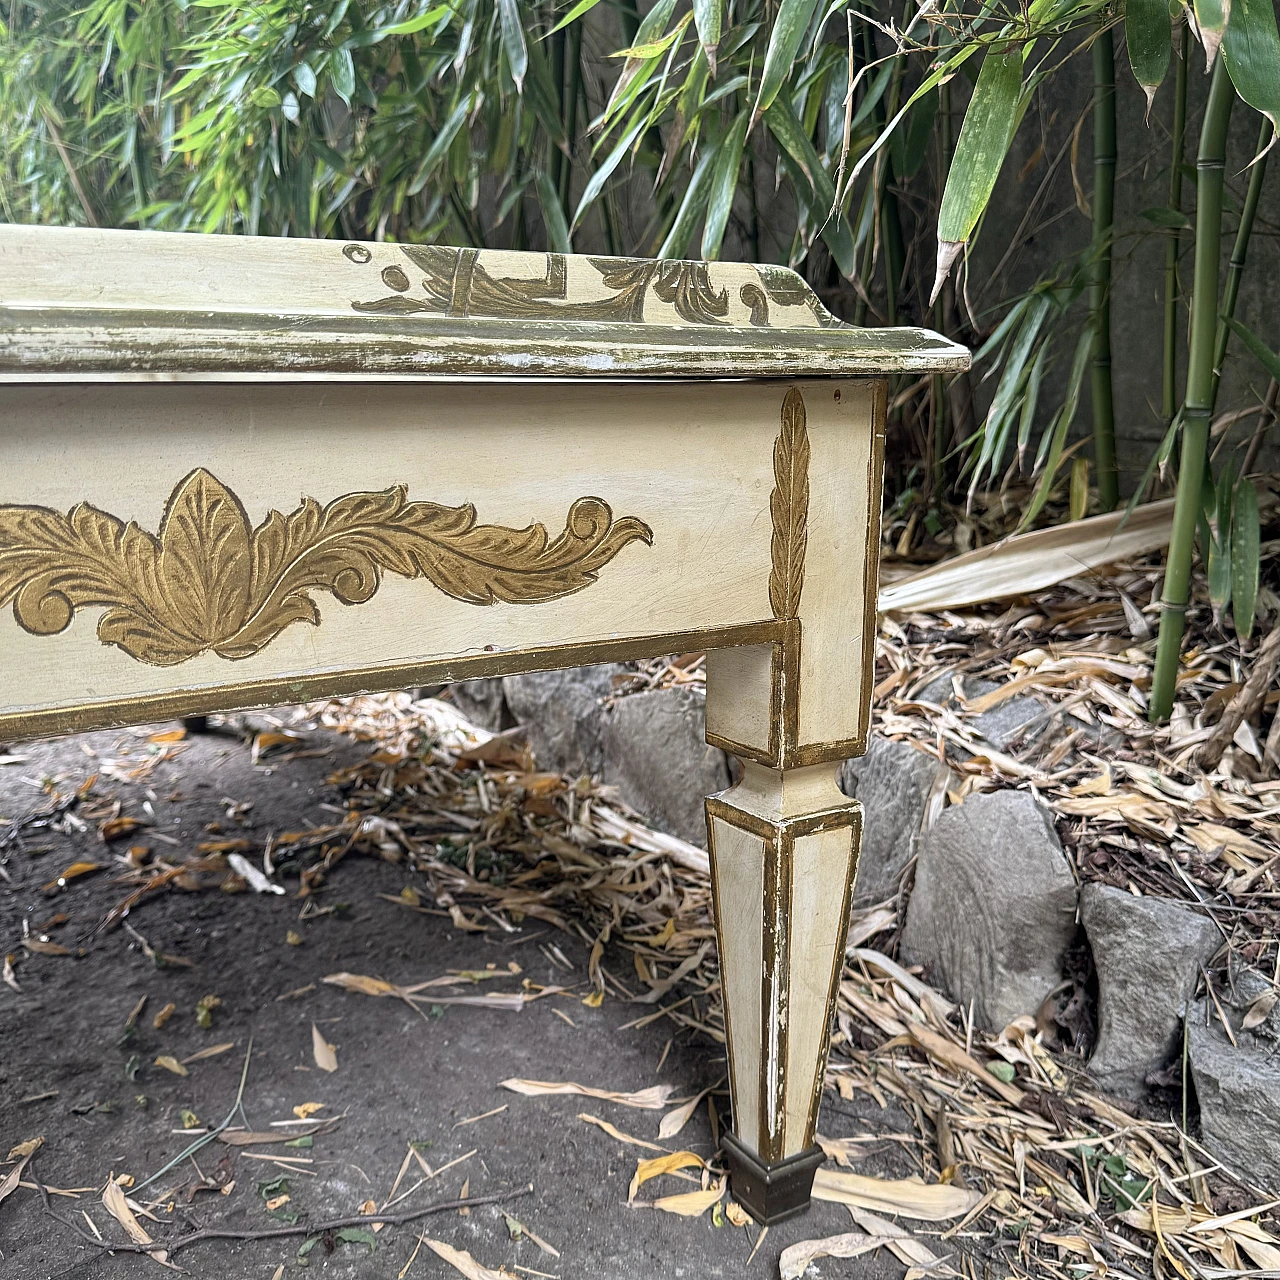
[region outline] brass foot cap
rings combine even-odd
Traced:
[[[817,1145],[784,1160],[766,1164],[740,1144],[733,1134],[727,1133],[722,1136],[722,1148],[730,1175],[730,1189],[735,1199],[760,1225],[767,1226],[784,1221],[806,1211],[809,1206],[815,1173],[826,1157]]]

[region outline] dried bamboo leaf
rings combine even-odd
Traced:
[[[662,1110],[677,1086],[669,1084],[662,1084],[631,1092],[619,1092],[594,1088],[571,1082],[546,1082],[514,1078],[510,1078],[499,1082],[499,1086],[527,1096],[570,1095],[580,1095],[635,1108],[649,1110]]]
[[[942,1183],[928,1184],[915,1180],[887,1180],[819,1168],[815,1178],[812,1197],[878,1213],[889,1213],[924,1221],[945,1221],[963,1216],[982,1199],[979,1193]]]
[[[878,598],[881,612],[939,610],[1044,590],[1093,568],[1142,555],[1166,546],[1172,526],[1172,499],[1138,507],[1127,520],[1123,510],[1067,524],[1020,534],[954,558],[882,589]]]

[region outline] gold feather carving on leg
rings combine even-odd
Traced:
[[[79,608],[105,607],[97,628],[99,639],[150,665],[173,666],[208,651],[235,661],[257,654],[295,621],[319,625],[320,611],[311,593],[325,591],[347,606],[365,603],[377,592],[384,571],[411,579],[424,577],[452,598],[479,605],[546,603],[585,589],[628,542],[653,543],[650,526],[631,515],[615,520],[605,500],[587,495],[571,504],[563,531],[552,539],[540,522],[521,529],[478,524],[474,507],[409,501],[406,486],[343,495],[323,507],[310,497],[286,517],[273,509],[255,529],[238,497],[203,467],[181,480],[168,500],[157,535],[83,502],[64,514],[41,506],[0,505],[0,608],[12,601],[16,623],[34,636],[66,631]]]
[[[799,389],[792,388],[786,393],[781,412],[781,428],[775,443],[773,457],[775,484],[770,496],[770,509],[772,520],[771,560],[772,564],[769,582],[769,600],[776,619],[789,619],[797,617],[803,588],[807,534],[810,450],[804,401]]]

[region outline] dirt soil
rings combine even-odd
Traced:
[[[619,1142],[577,1116],[587,1112],[654,1143],[661,1113],[579,1097],[527,1098],[498,1087],[506,1077],[567,1081],[623,1092],[670,1082],[678,1101],[723,1079],[724,1049],[686,1030],[673,1037],[665,1019],[627,1030],[638,1010],[611,997],[597,1010],[584,1005],[587,952],[583,943],[529,919],[518,932],[458,933],[448,917],[417,913],[387,902],[416,878],[402,866],[352,856],[332,873],[303,920],[292,879],[288,895],[169,890],[135,906],[123,927],[99,928],[130,888],[115,882],[131,844],[164,845],[186,855],[201,841],[250,836],[255,864],[264,836],[331,822],[337,795],[324,778],[371,749],[319,730],[307,735],[308,753],[277,764],[254,763],[246,736],[228,729],[169,745],[152,739],[171,725],[0,748],[0,822],[43,812],[97,773],[93,791],[49,825],[0,826],[0,952],[12,955],[16,985],[0,985],[0,1155],[30,1138],[45,1139],[22,1178],[77,1193],[51,1196],[52,1217],[34,1187],[20,1186],[0,1206],[0,1276],[7,1280],[163,1275],[156,1261],[99,1249],[91,1238],[125,1239],[101,1203],[109,1175],[132,1174],[131,1197],[159,1219],[142,1223],[158,1242],[200,1228],[258,1231],[358,1214],[364,1201],[386,1202],[412,1142],[432,1171],[458,1161],[399,1201],[397,1212],[467,1196],[510,1195],[509,1200],[384,1228],[373,1243],[307,1236],[198,1244],[173,1260],[196,1277],[456,1277],[459,1273],[424,1246],[406,1270],[421,1231],[516,1277],[777,1277],[779,1252],[790,1242],[850,1230],[847,1210],[819,1202],[802,1218],[772,1229],[748,1264],[759,1230],[626,1205],[636,1160],[654,1153]],[[579,987],[512,1012],[456,1006],[417,1013],[399,1000],[372,998],[322,984],[325,975],[344,970],[408,985],[459,970],[508,969],[513,961],[522,972],[476,989],[519,991],[522,980]],[[241,1123],[261,1133],[305,1103],[323,1103],[316,1118],[341,1117],[304,1147],[212,1143],[144,1189],[139,1187],[192,1141],[183,1125],[216,1126],[233,1107],[250,1044]],[[883,1113],[861,1094],[847,1102],[826,1094],[819,1130],[832,1137],[900,1129],[905,1141],[870,1144],[860,1172],[903,1178],[920,1168],[909,1156],[914,1128],[894,1102]],[[821,1274],[900,1278],[904,1268],[882,1254],[816,1264]],[[671,1146],[712,1157],[714,1146],[708,1110],[702,1106]],[[112,801],[146,825],[110,844],[98,831]],[[234,1048],[189,1064],[183,1077],[155,1063],[230,1042]],[[337,1072],[320,1071],[313,1053],[313,1024],[336,1049]],[[668,1176],[641,1189],[639,1201],[696,1188]],[[45,889],[78,860],[108,864],[103,869]],[[23,946],[24,924],[32,942],[44,937],[72,954],[43,954]],[[554,1257],[509,1227],[505,1213],[560,1252]],[[198,1001],[218,996],[208,1028],[197,1023]],[[425,1177],[411,1159],[397,1196]],[[312,1162],[282,1169],[272,1154]],[[231,1189],[188,1190],[203,1178]],[[553,961],[548,946],[558,947],[573,971]],[[153,1021],[171,1003],[176,1008],[158,1030]],[[125,1024],[145,996],[131,1032]]]

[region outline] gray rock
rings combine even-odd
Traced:
[[[1208,1010],[1208,1026],[1204,1001],[1193,1007],[1189,1029],[1189,1056],[1200,1111],[1203,1142],[1212,1154],[1239,1175],[1280,1191],[1280,1062],[1273,1051],[1248,1032],[1235,1031],[1239,1047],[1233,1047],[1219,1025],[1215,1010]]]
[[[953,775],[935,758],[904,742],[872,736],[864,756],[847,761],[841,773],[841,788],[846,794],[863,802],[864,824],[855,894],[860,903],[880,902],[896,894],[899,878],[915,853],[917,841],[933,789]]]
[[[1040,716],[1045,709],[1034,697],[1013,696],[967,722],[987,742],[1002,752],[1030,722]],[[955,708],[959,705],[955,695],[952,674],[946,673],[931,681],[917,696],[917,700]],[[997,683],[973,677],[960,677],[965,700],[971,700],[992,692],[1000,687]]]
[[[1195,989],[1200,964],[1208,962],[1220,945],[1221,935],[1210,920],[1178,902],[1135,896],[1121,889],[1090,882],[1081,890],[1081,918],[1093,953],[1099,984],[1099,1036],[1089,1069],[1105,1088],[1124,1097],[1138,1097],[1143,1093],[1147,1075],[1166,1066],[1179,1051],[1181,1022]]]
[[[613,677],[626,669],[616,663],[505,677],[502,682],[505,700],[516,723],[526,727],[535,758],[542,769],[578,776],[600,774],[603,757],[601,743],[605,713],[601,701],[613,691]]]
[[[700,690],[675,687],[638,693],[618,699],[604,718],[601,740],[603,781],[617,786],[623,799],[659,827],[703,848],[707,845],[703,803],[705,796],[730,785],[729,763],[725,753],[705,743],[705,697]]]
[[[975,1018],[986,1027],[998,1030],[1019,1015],[1034,1014],[1060,978],[1063,956],[1076,931],[1077,890],[1049,811],[1028,793],[1008,790],[970,795],[963,804],[946,809],[918,839],[915,882],[907,912],[901,950],[909,962],[924,964],[956,1000],[974,1003]]]
[[[513,726],[514,720],[506,702],[502,678],[488,678],[455,682],[449,686],[449,699],[465,717],[478,726],[496,733]]]

